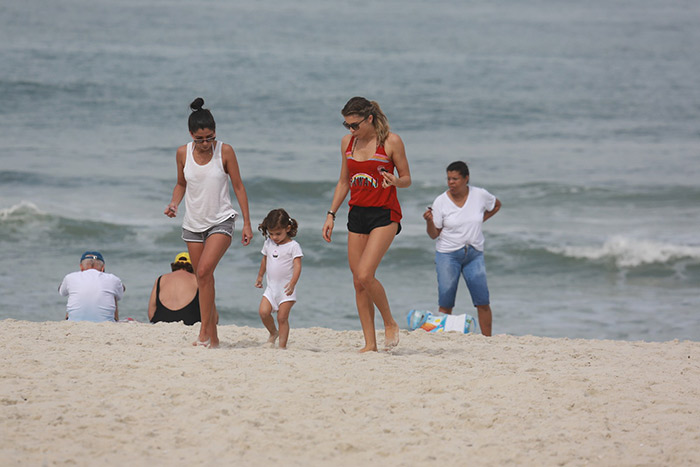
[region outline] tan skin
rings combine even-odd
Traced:
[[[204,345],[215,348],[219,346],[219,340],[217,330],[218,315],[215,305],[215,293],[214,270],[230,245],[232,240],[227,234],[216,233],[209,236],[204,243],[187,242],[188,252],[198,281],[201,319],[201,325],[198,340],[192,345]],[[222,161],[225,172],[229,175],[244,221],[241,242],[244,246],[250,244],[253,235],[250,220],[247,194],[241,178],[237,159],[233,149],[229,144],[217,143],[222,145]],[[176,151],[177,170],[178,176],[170,204],[165,209],[164,214],[171,218],[176,217],[179,204],[182,200],[185,194],[187,183],[184,176],[184,169],[187,148],[184,144]],[[193,154],[195,162],[199,165],[205,165],[212,160],[215,141],[206,141],[216,136],[214,130],[205,128],[190,133],[195,143]]]
[[[193,299],[197,292],[197,280],[195,274],[189,272],[183,269],[180,269],[173,272],[162,275],[160,280],[160,299],[164,306],[171,310],[179,310],[189,304]],[[148,308],[148,314],[149,322],[153,317],[156,310],[157,286],[157,280],[155,281],[150,297]]]
[[[288,318],[295,301],[287,301],[280,304],[277,313],[279,332],[275,325],[272,306],[267,297],[262,297],[259,309],[259,314],[263,323],[270,334],[267,343],[274,345],[275,341],[279,338],[279,349],[286,349],[287,345],[290,328]],[[286,295],[292,295],[300,277],[302,266],[302,258],[298,257],[293,260],[293,274],[289,283],[285,284],[285,291]],[[285,244],[291,241],[291,237],[287,236],[292,227],[288,226],[284,228],[268,229],[268,237],[274,242],[279,245]],[[257,278],[254,286],[258,288],[263,288],[263,278],[265,274],[267,265],[267,257],[263,256]]]
[[[373,229],[369,234],[348,233],[348,259],[353,278],[357,308],[366,345],[359,352],[378,351],[374,324],[375,306],[379,310],[385,326],[385,348],[389,349],[396,346],[399,340],[399,328],[392,315],[386,293],[382,285],[375,277],[376,270],[396,235],[399,225],[394,222],[389,225]],[[359,161],[365,161],[375,154],[377,146],[377,136],[371,115],[365,119],[358,115],[349,115],[344,118],[348,124],[359,123],[357,130],[350,129],[350,134],[343,137],[341,143],[341,167],[339,179],[336,186],[330,210],[336,213],[350,190],[348,167],[346,163],[345,151],[353,135],[357,138],[353,157]],[[393,186],[405,188],[411,185],[411,176],[403,142],[397,134],[390,133],[384,144],[385,151],[396,167],[398,177],[392,173],[383,172],[382,187]],[[322,236],[330,243],[335,221],[329,213],[322,229]]]
[[[469,195],[469,176],[462,176],[460,172],[456,171],[447,171],[447,195],[456,206],[463,207],[467,200]],[[477,309],[479,324],[482,334],[486,336],[491,336],[492,332],[492,312],[489,305],[478,305]],[[442,229],[438,229],[434,224],[432,211],[428,208],[422,216],[426,221],[426,230],[430,238],[435,239],[439,236]],[[494,208],[490,211],[485,211],[483,217],[483,222],[485,222],[499,211],[501,207],[501,202],[497,198]],[[452,308],[439,307],[439,311],[446,314],[452,314]]]

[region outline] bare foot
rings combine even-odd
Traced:
[[[397,346],[399,342],[399,327],[395,322],[393,325],[385,328],[385,350],[391,349]]]
[[[366,346],[359,351],[359,353],[363,353],[372,351],[376,352],[377,350],[376,344],[375,346]]]
[[[267,343],[274,344],[276,341],[279,335],[279,332],[275,332],[274,334],[271,333],[267,341]]]
[[[206,348],[218,348],[220,343],[218,339],[214,340],[213,340],[209,338],[203,341],[198,339],[198,340],[192,343],[193,346],[198,347],[200,346]]]
[[[210,339],[206,339],[205,341],[200,341],[198,338],[198,340],[192,343],[192,345],[197,347],[201,346],[207,348],[211,347],[211,343]]]

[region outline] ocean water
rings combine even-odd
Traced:
[[[399,194],[404,212],[403,227],[378,271],[400,325],[409,309],[437,309],[432,242],[426,235],[421,213],[445,187],[445,166],[456,159],[469,162],[472,184],[486,188],[503,202],[502,210],[484,225],[495,334],[661,341],[700,338],[700,104],[699,3],[685,0],[501,1],[318,1],[183,1],[29,0],[0,4],[0,124],[4,133],[0,146],[0,319],[61,320],[66,301],[56,293],[63,275],[77,269],[81,252],[97,248],[106,256],[107,270],[120,276],[128,288],[119,315],[146,321],[147,301],[155,279],[185,246],[180,237],[180,221],[163,216],[175,179],[175,149],[187,141],[188,103],[201,95],[217,120],[217,136],[235,148],[249,196],[254,227],[271,208],[284,207],[301,223],[298,239],[306,254],[291,327],[323,326],[335,329],[359,329],[347,261],[343,206],[331,245],[319,235],[340,169],[341,107],[354,95],[377,99],[406,146],[414,184]],[[261,236],[243,248],[238,230],[233,244],[217,270],[217,302],[223,324],[262,326],[256,312],[262,292],[253,286],[260,260]],[[455,313],[475,313],[462,283]]]

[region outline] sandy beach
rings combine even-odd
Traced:
[[[189,346],[197,330],[179,324],[36,322],[5,320],[0,323],[4,353],[0,375],[0,456],[3,465],[286,465],[322,466],[389,465],[700,465],[700,343],[684,341],[657,343],[469,335],[401,331],[401,345],[391,352],[359,354],[361,331],[336,331],[320,328],[292,329],[288,351],[261,347],[267,333],[261,328],[220,326],[221,348],[212,350]]]

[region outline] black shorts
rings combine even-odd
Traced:
[[[348,214],[348,220],[347,227],[350,232],[360,234],[369,234],[374,228],[386,226],[392,224],[391,215],[391,210],[380,207],[372,207],[352,206]],[[401,229],[401,224],[398,223],[397,236]]]

